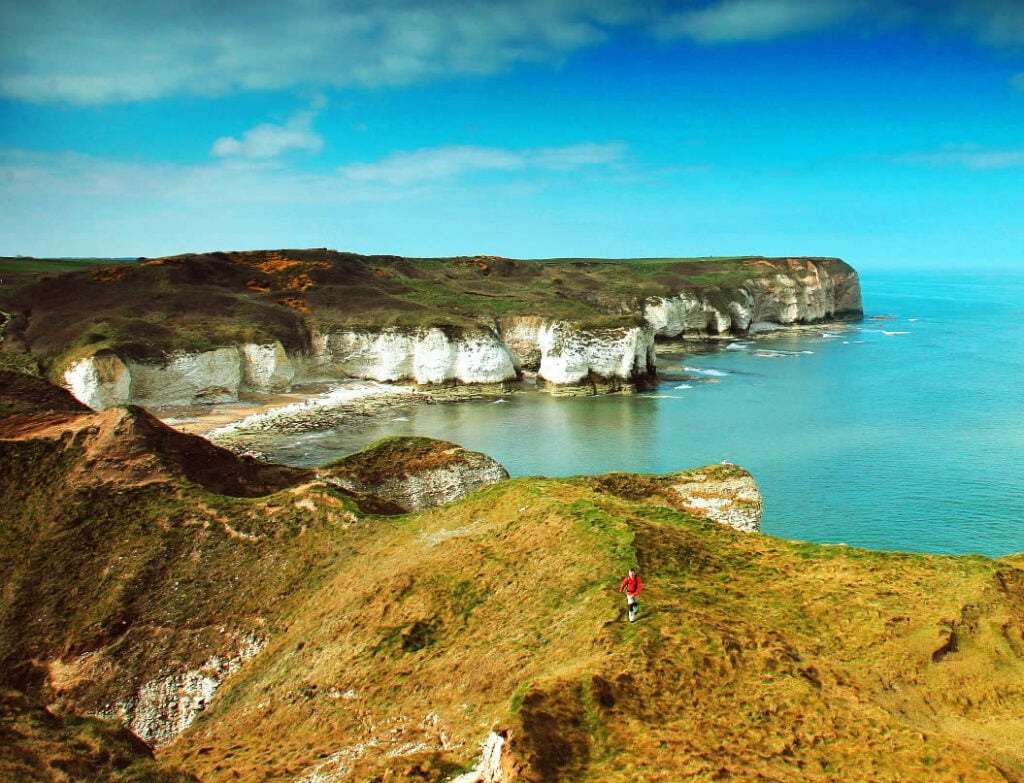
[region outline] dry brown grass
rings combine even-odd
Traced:
[[[7,417],[22,429],[0,441],[0,578],[0,657],[5,684],[74,708],[98,709],[159,676],[231,653],[232,634],[259,633],[267,647],[223,684],[206,712],[158,756],[211,782],[295,781],[317,770],[335,781],[437,781],[473,764],[479,742],[495,727],[508,735],[507,767],[518,781],[700,781],[1024,781],[1024,559],[912,555],[797,543],[731,530],[674,507],[657,477],[521,478],[490,486],[460,502],[420,513],[387,517],[361,513],[351,497],[317,483],[298,484],[258,498],[226,497],[188,479],[169,457],[176,454],[140,420],[114,413],[88,427],[56,397],[50,406]],[[162,481],[105,463],[87,483],[80,468],[92,458],[143,448],[137,440],[117,446],[118,427],[157,451]],[[617,582],[631,565],[638,565],[645,584],[638,623],[627,624]],[[38,419],[44,438],[28,437],[26,416]],[[701,471],[722,478],[731,465]]]

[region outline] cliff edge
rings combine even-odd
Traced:
[[[650,386],[655,381],[657,340],[743,335],[766,328],[858,317],[862,311],[858,274],[846,263],[835,258],[575,259],[519,260],[484,256],[430,259],[358,255],[325,250],[278,250],[188,255],[105,266],[37,279],[4,296],[0,304],[10,314],[3,351],[28,354],[91,408],[136,404],[146,406],[234,400],[241,391],[274,391],[309,378],[353,377],[426,386],[470,384],[500,388],[529,376],[554,393],[628,392]]]

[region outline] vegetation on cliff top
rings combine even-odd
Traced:
[[[49,415],[44,406],[0,419],[0,670],[4,684],[61,709],[87,712],[131,699],[145,685],[237,655],[239,640],[259,638],[263,651],[241,666],[182,735],[160,749],[158,756],[206,781],[438,781],[473,764],[478,744],[492,727],[508,733],[506,771],[520,781],[736,780],[1013,781],[1024,779],[1024,560],[881,553],[738,533],[674,506],[658,477],[519,478],[492,485],[448,506],[399,516],[365,514],[350,495],[319,483],[299,483],[257,498],[228,497],[177,474],[144,483],[88,479],[89,440],[102,432],[63,435],[50,426],[33,435],[25,417]],[[639,622],[626,624],[617,580],[635,563],[646,580]]]
[[[590,326],[634,325],[638,303],[648,296],[670,296],[689,290],[720,298],[747,280],[781,272],[803,273],[811,263],[849,271],[839,259],[771,259],[759,257],[650,259],[558,259],[527,261],[486,256],[422,259],[387,256],[363,256],[326,250],[285,250],[197,254],[134,262],[94,263],[78,260],[0,259],[0,309],[12,314],[2,349],[28,353],[50,371],[75,357],[110,349],[133,359],[157,358],[176,350],[202,350],[245,342],[281,341],[287,349],[299,351],[308,348],[310,331],[335,327],[433,325],[459,329],[511,315],[535,315],[577,321]],[[40,273],[52,262],[55,274]]]

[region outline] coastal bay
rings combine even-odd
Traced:
[[[265,428],[254,447],[271,459],[309,467],[393,434],[439,437],[494,456],[516,476],[589,474],[623,470],[653,474],[726,459],[751,469],[765,497],[764,532],[793,539],[891,550],[999,556],[1024,550],[1024,506],[1014,490],[1024,482],[1024,437],[1019,416],[1022,404],[1016,347],[1024,344],[1018,313],[1024,287],[1019,277],[905,276],[874,277],[864,283],[867,316],[863,322],[778,332],[748,340],[699,345],[688,353],[659,352],[658,364],[663,378],[656,389],[643,394],[564,399],[526,391],[449,405],[416,404],[425,394],[411,390],[380,405],[363,398],[345,423],[284,433]]]

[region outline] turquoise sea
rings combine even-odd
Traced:
[[[396,409],[393,421],[368,427],[314,433],[282,441],[273,458],[294,464],[317,464],[389,434],[412,434],[443,438],[494,456],[514,475],[558,476],[622,471],[660,473],[726,460],[751,470],[765,497],[763,532],[788,538],[891,550],[1000,555],[1024,551],[1024,276],[921,273],[862,274],[865,320],[839,328],[828,327],[743,341],[695,353],[659,356],[659,367],[687,367],[693,381],[666,381],[654,392],[629,397],[555,398],[540,394],[514,394],[503,400]]]

